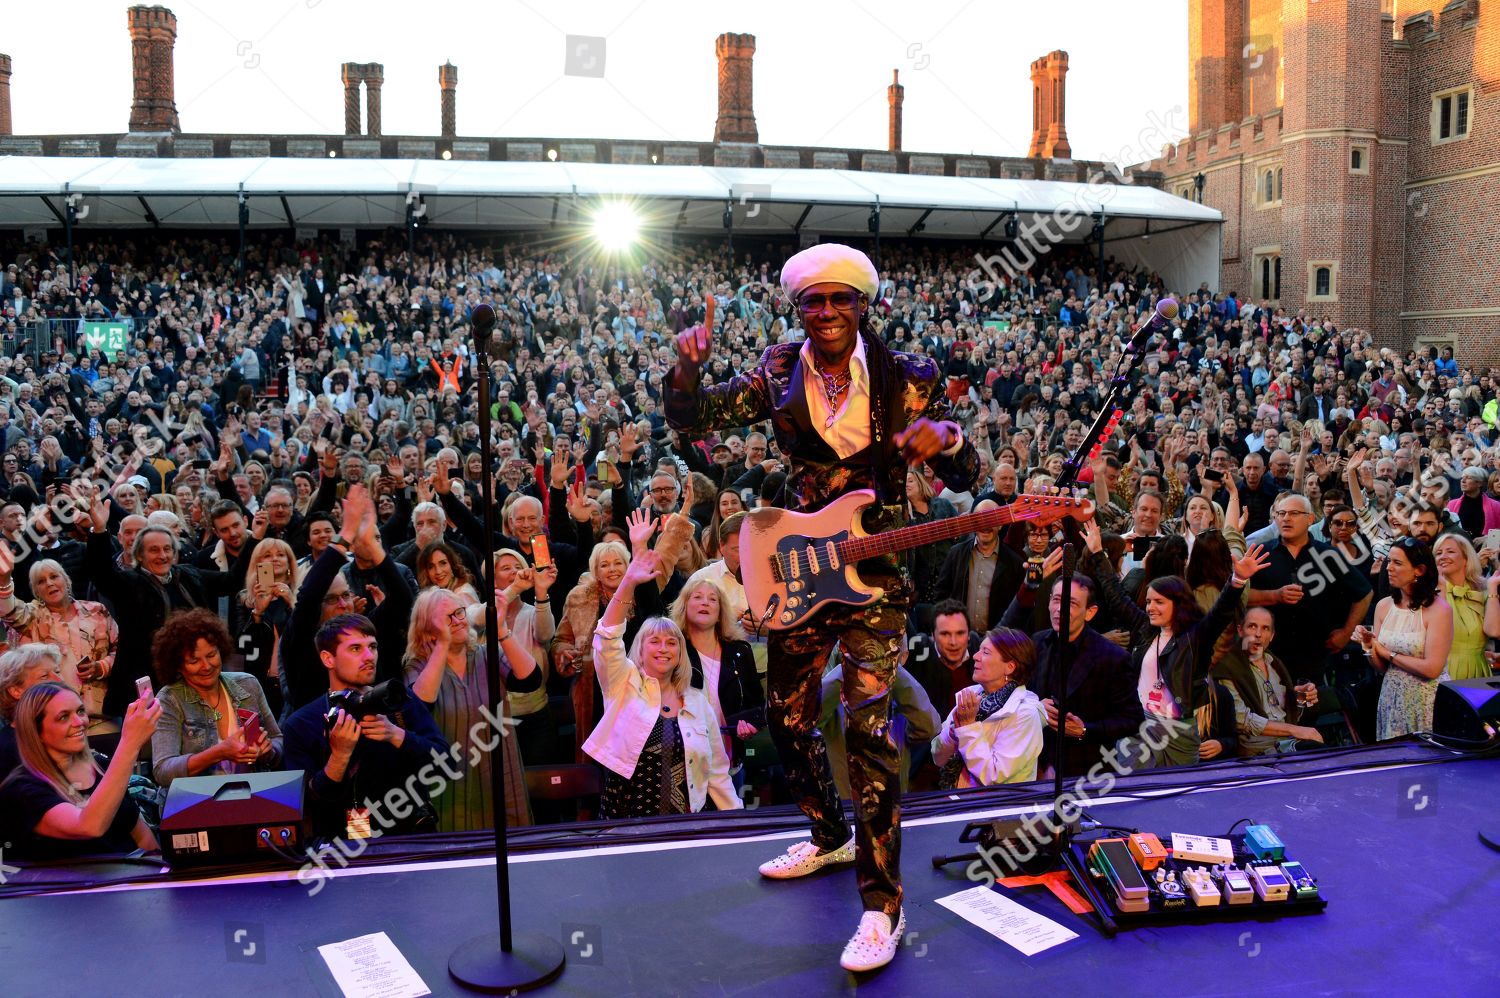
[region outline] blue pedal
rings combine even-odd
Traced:
[[[1279,863],[1284,860],[1285,845],[1268,825],[1251,825],[1246,830],[1244,839],[1246,848],[1254,858],[1260,861]]]

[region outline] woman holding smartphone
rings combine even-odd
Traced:
[[[1392,545],[1385,567],[1392,593],[1380,601],[1375,610],[1374,629],[1361,625],[1353,632],[1376,670],[1385,674],[1377,707],[1377,740],[1395,739],[1414,732],[1431,730],[1437,684],[1448,678],[1446,664],[1453,641],[1453,611],[1441,592],[1437,566],[1431,550],[1418,538],[1406,536]]]
[[[157,723],[163,708],[147,694],[128,706],[117,749],[105,768],[87,744],[88,715],[80,697],[62,683],[44,682],[27,689],[16,706],[14,720],[21,763],[0,784],[0,837],[13,857],[42,861],[158,848],[154,834],[126,792],[138,756]]]
[[[257,678],[247,673],[222,671],[222,662],[232,651],[228,630],[215,612],[199,608],[172,613],[154,637],[152,650],[159,687],[160,716],[151,740],[154,779],[165,788],[177,777],[214,773],[275,770],[282,757],[282,735]]]

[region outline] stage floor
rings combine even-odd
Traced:
[[[793,882],[765,882],[754,868],[797,836],[624,846],[515,856],[511,873],[518,929],[553,935],[569,946],[568,966],[546,993],[565,995],[891,995],[1011,993],[1141,995],[1500,995],[1500,949],[1495,930],[1500,887],[1500,855],[1479,843],[1478,827],[1500,828],[1500,760],[1487,759],[1394,768],[1350,769],[1329,776],[1092,806],[1099,821],[1153,830],[1224,834],[1241,817],[1270,824],[1318,881],[1330,905],[1321,915],[1128,930],[1111,939],[1040,890],[1007,893],[1078,932],[1079,938],[1029,959],[950,913],[935,900],[971,886],[960,864],[935,872],[930,857],[959,851],[960,817],[908,821],[903,849],[909,940],[889,968],[856,978],[837,967],[838,956],[860,913],[852,867]],[[6,995],[338,995],[315,948],[376,931],[386,931],[435,994],[464,994],[445,973],[453,946],[495,924],[493,861],[466,860],[346,871],[313,897],[297,882],[271,876],[0,900],[0,958]]]

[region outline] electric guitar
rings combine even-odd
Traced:
[[[876,500],[872,489],[853,491],[813,514],[769,508],[750,510],[740,530],[741,573],[749,610],[758,627],[784,631],[798,626],[829,601],[864,607],[882,598],[885,589],[864,584],[855,568],[859,561],[1021,521],[1045,524],[1070,516],[1082,522],[1093,516],[1093,503],[1076,494],[1020,494],[1013,503],[995,509],[914,525],[873,535],[864,533],[860,514]]]

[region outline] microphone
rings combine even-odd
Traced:
[[[1128,350],[1135,353],[1143,353],[1151,336],[1158,333],[1165,335],[1170,331],[1170,322],[1178,316],[1180,308],[1175,298],[1167,297],[1160,300],[1156,306],[1153,313],[1133,334]]]
[[[488,339],[496,323],[496,314],[493,306],[487,303],[482,303],[475,306],[471,314],[471,323],[476,339],[482,342]]]

